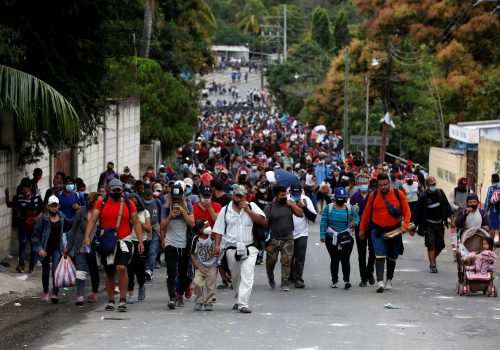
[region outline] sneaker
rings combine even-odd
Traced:
[[[300,289],[305,288],[305,286],[304,282],[298,281],[294,283],[294,288]]]
[[[194,311],[201,311],[203,306],[203,303],[202,303],[198,301],[196,301],[194,307]]]
[[[75,302],[76,305],[78,306],[82,306],[85,300],[86,299],[82,296],[78,296]]]
[[[344,288],[345,289],[347,290],[351,288],[351,286],[352,286],[350,282],[346,282]]]
[[[177,301],[177,306],[180,307],[184,307],[187,305],[184,302],[183,298],[182,296],[178,298]]]
[[[113,300],[109,300],[105,307],[106,312],[107,311],[114,311],[115,309],[115,302]]]
[[[87,300],[88,303],[93,303],[97,301],[98,299],[98,293],[94,292],[92,292],[92,293],[88,295]]]
[[[362,281],[359,283],[359,287],[367,287],[367,282],[366,281]]]
[[[193,291],[194,290],[190,287],[192,286],[189,286],[185,288],[184,294],[187,299],[190,299],[192,295]]]
[[[147,270],[146,272],[145,270],[145,277],[146,281],[151,281],[153,279],[153,275],[151,271]]]
[[[217,289],[227,289],[229,288],[229,284],[228,283],[223,281],[222,283],[217,286]]]
[[[430,273],[438,273],[438,270],[436,265],[430,265]]]
[[[275,277],[268,277],[269,286],[273,289],[275,289],[276,288],[276,284],[274,278]]]
[[[41,296],[41,301],[44,302],[48,302],[50,299],[50,293],[43,293],[42,298]]]
[[[22,266],[17,266],[16,269],[17,272],[20,273],[24,273],[24,267]]]
[[[144,287],[140,287],[139,290],[138,295],[138,299],[139,301],[143,301],[144,300],[146,296],[145,291],[145,287],[143,286]]]
[[[120,292],[119,286],[115,286],[114,294],[115,292],[115,294],[119,294]]]
[[[156,262],[155,265],[155,269],[160,269],[161,267],[161,266],[160,262]]]
[[[213,305],[211,304],[206,304],[205,307],[205,311],[213,311]]]
[[[28,273],[33,273],[35,269],[35,267],[29,267]]]
[[[52,304],[58,304],[59,300],[57,295],[53,295],[52,294],[51,299]]]
[[[375,283],[375,279],[373,275],[374,274],[371,274],[368,279],[368,283],[371,285],[374,285]]]
[[[332,288],[338,288],[337,283],[338,282],[334,282],[329,286]]]
[[[232,310],[237,311],[239,307],[238,303],[237,303],[233,305]]]
[[[256,261],[256,265],[262,265],[263,263],[263,257],[259,256],[258,256]]]
[[[382,281],[378,281],[377,286],[377,293],[383,293],[384,289],[384,282]]]
[[[248,307],[244,307],[238,310],[242,313],[250,313],[252,312],[251,309],[248,308]]]
[[[134,304],[135,300],[135,297],[133,296],[128,296],[126,300],[126,304]]]
[[[289,291],[290,291],[290,287],[289,287],[288,283],[284,282],[286,283],[282,283],[280,286],[280,290],[284,292]]]
[[[175,298],[170,298],[170,299],[167,305],[169,309],[175,309],[176,307],[176,302]]]
[[[117,309],[120,312],[126,312],[127,310],[127,302],[122,300],[122,301],[119,302]]]
[[[384,288],[386,290],[391,290],[392,288],[392,281],[393,280],[390,279],[386,280]]]

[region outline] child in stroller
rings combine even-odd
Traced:
[[[497,290],[494,284],[494,263],[496,259],[496,254],[492,251],[493,243],[487,232],[480,228],[469,228],[461,231],[458,236],[458,248],[456,254],[457,257],[458,281],[456,290],[458,295],[469,295],[473,292],[481,291],[488,296],[497,296]]]

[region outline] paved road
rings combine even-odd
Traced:
[[[351,277],[354,286],[350,291],[329,288],[328,256],[325,247],[318,243],[318,225],[313,225],[310,237],[305,270],[306,289],[282,292],[268,288],[264,266],[256,266],[256,281],[251,301],[252,314],[242,314],[231,310],[234,301],[230,292],[218,292],[215,312],[193,312],[193,299],[186,302],[188,307],[166,310],[167,296],[164,278],[165,269],[156,272],[156,279],[147,286],[147,301],[130,305],[128,313],[105,312],[102,305],[90,310],[73,306],[71,300],[57,307],[64,309],[66,321],[73,315],[82,321],[60,325],[52,330],[48,330],[38,343],[44,350],[65,348],[78,349],[137,349],[141,348],[200,349],[347,349],[418,349],[497,348],[500,340],[500,298],[488,298],[478,294],[468,297],[460,297],[455,294],[456,267],[448,250],[439,262],[440,274],[427,273],[428,266],[422,237],[405,237],[405,254],[398,262],[393,290],[377,295],[374,287],[358,288],[357,254],[354,250],[351,259],[353,270]],[[388,302],[398,305],[400,309],[390,310],[383,307]],[[123,320],[107,320],[102,317],[126,318]]]

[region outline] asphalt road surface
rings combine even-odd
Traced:
[[[455,291],[456,267],[450,251],[446,251],[438,261],[439,273],[430,275],[422,237],[405,237],[405,254],[398,260],[393,289],[377,295],[374,286],[358,288],[359,278],[356,249],[351,256],[351,290],[330,289],[329,260],[326,249],[319,241],[319,224],[311,225],[305,272],[306,288],[284,292],[268,288],[264,265],[256,266],[256,279],[251,300],[252,314],[242,314],[231,310],[234,301],[232,291],[218,291],[214,312],[197,312],[193,311],[194,297],[186,301],[187,307],[168,310],[166,306],[168,300],[165,282],[165,268],[155,271],[155,279],[146,285],[147,296],[145,301],[130,305],[128,313],[104,312],[104,292],[97,306],[74,307],[72,291],[66,291],[67,295],[58,306],[42,303],[35,299],[27,300],[22,307],[6,306],[1,310],[4,325],[11,320],[19,320],[10,327],[1,327],[3,343],[11,348],[74,349],[254,349],[450,349],[464,348],[495,349],[500,342],[500,299],[477,294],[467,297],[458,296]],[[400,309],[385,309],[386,302],[395,305]]]

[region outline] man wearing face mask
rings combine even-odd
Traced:
[[[256,203],[262,211],[263,210],[264,210],[267,205],[272,202],[273,198],[272,192],[270,188],[270,183],[266,180],[262,180],[259,185],[258,188],[256,195]]]
[[[293,215],[293,228],[294,248],[294,252],[292,257],[289,281],[294,284],[294,288],[305,288],[303,275],[308,238],[308,227],[309,221],[315,222],[317,214],[311,200],[303,194],[303,190],[301,184],[291,184],[290,193],[291,200],[295,202],[298,207],[302,209],[304,213],[303,217]]]
[[[49,196],[55,195],[57,196],[63,189],[64,184],[63,183],[66,176],[63,172],[57,172],[54,176],[52,184],[53,184],[53,187],[48,189],[47,190],[45,194],[44,200],[44,204],[46,207],[49,198],[51,197]]]
[[[194,216],[195,221],[198,220],[205,220],[209,222],[211,227],[213,227],[217,218],[218,214],[222,208],[219,203],[212,202],[212,188],[209,186],[202,186],[200,189],[199,201],[193,206]]]
[[[107,167],[106,171],[102,172],[100,175],[99,179],[98,186],[102,185],[106,185],[108,183],[113,179],[119,179],[119,175],[114,170],[114,163],[110,161],[110,162],[107,163]]]
[[[490,224],[487,212],[482,209],[478,209],[479,203],[478,196],[474,193],[470,193],[467,197],[467,207],[458,214],[456,221],[457,230],[461,230],[469,228],[478,228],[480,227],[489,232]]]
[[[64,180],[64,190],[57,195],[58,199],[59,199],[60,211],[63,212],[68,219],[72,219],[78,210],[86,205],[85,198],[76,191],[76,187],[73,178],[67,176]]]
[[[398,190],[402,189],[402,183],[400,179],[398,179],[398,171],[396,168],[392,168],[390,171],[390,185],[394,190]]]
[[[402,186],[402,190],[404,191],[406,197],[412,213],[414,212],[414,210],[419,198],[419,186],[418,182],[414,181],[414,178],[412,174],[408,174],[406,177],[406,181],[405,182]]]
[[[212,179],[213,195],[211,199],[213,203],[214,202],[220,204],[222,208],[223,207],[229,204],[231,200],[231,196],[230,196],[224,191],[224,187],[223,183],[219,180],[218,179],[214,179],[213,181]]]
[[[449,196],[449,200],[450,204],[455,216],[461,211],[467,207],[467,197],[469,193],[467,186],[468,186],[467,179],[464,177],[460,177],[457,182],[457,186],[450,192]]]
[[[425,245],[427,249],[431,273],[438,273],[436,260],[440,253],[445,247],[444,237],[445,227],[448,227],[448,220],[453,214],[450,205],[446,196],[442,190],[437,188],[435,177],[430,176],[426,180],[427,189],[419,198],[412,216],[412,220],[417,227],[419,234],[425,237]]]
[[[294,249],[293,229],[294,229],[293,215],[300,217],[304,217],[304,211],[294,201],[287,199],[286,188],[275,184],[273,191],[275,198],[273,202],[267,205],[264,211],[266,218],[266,224],[271,230],[271,239],[266,249],[266,271],[270,287],[274,289],[276,285],[274,277],[274,268],[278,259],[278,256],[281,252],[281,282],[280,289],[283,291],[289,291],[290,266],[293,255]]]
[[[252,163],[250,172],[249,173],[248,177],[248,181],[252,186],[256,184],[258,182],[260,175],[260,171],[259,173],[257,165],[256,163]]]
[[[157,256],[160,244],[160,229],[161,213],[162,203],[158,198],[154,198],[153,193],[151,189],[144,190],[143,202],[146,209],[150,213],[150,217],[152,229],[152,234],[147,236],[149,243],[149,251],[146,260],[146,280],[152,280]]]

